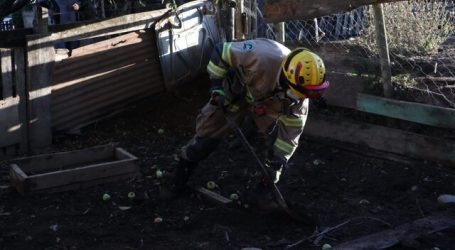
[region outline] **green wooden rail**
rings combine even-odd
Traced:
[[[446,108],[423,104],[390,99],[364,94],[357,94],[357,109],[366,112],[404,120],[436,127],[455,129],[455,109]]]

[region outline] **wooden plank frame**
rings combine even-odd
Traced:
[[[112,143],[105,145],[80,150],[40,155],[12,160],[10,166],[10,174],[11,184],[22,194],[26,194],[34,192],[58,192],[83,188],[114,181],[132,178],[140,176],[139,167],[134,163],[138,158]]]
[[[366,151],[369,148],[385,152],[389,152],[414,158],[427,160],[444,163],[451,167],[455,166],[455,141],[422,135],[392,128],[350,120],[349,119],[310,113],[303,133],[307,136],[317,138],[324,138],[338,142],[350,143],[364,146]]]

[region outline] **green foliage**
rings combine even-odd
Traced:
[[[392,77],[392,82],[400,86],[407,88],[413,87],[417,85],[417,83],[416,81],[411,74],[401,74],[393,76]]]

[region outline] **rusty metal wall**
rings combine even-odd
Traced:
[[[91,123],[121,110],[130,104],[138,101],[143,98],[163,92],[165,88],[153,32],[138,31],[75,49],[71,56],[55,64],[52,85],[52,126],[54,131],[59,131],[73,129]]]

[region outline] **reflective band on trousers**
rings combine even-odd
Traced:
[[[248,87],[247,85],[246,87],[246,96],[245,98],[248,103],[252,104],[254,102],[254,98],[249,88]]]
[[[238,111],[240,107],[234,104],[232,104],[228,106],[228,109],[229,111],[234,113]]]
[[[302,118],[290,118],[285,116],[281,116],[279,119],[285,126],[290,127],[303,127],[304,123]]]
[[[232,65],[232,60],[230,50],[230,48],[232,44],[228,42],[226,42],[225,44],[224,42],[223,48],[222,59],[227,62],[231,67]]]
[[[296,148],[297,147],[284,141],[278,138],[277,138],[274,144],[274,148],[275,147],[281,151],[285,154],[285,158],[288,159],[291,157],[294,152]]]
[[[214,75],[220,78],[224,78],[227,72],[227,70],[214,64],[211,60],[207,66],[207,70],[209,73]]]

